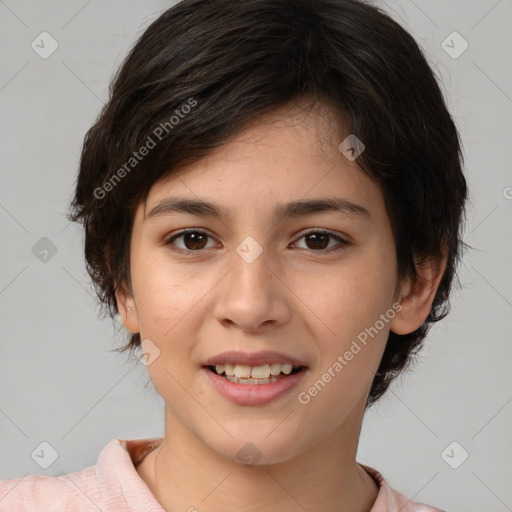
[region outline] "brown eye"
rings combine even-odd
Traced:
[[[321,231],[317,230],[304,234],[299,240],[305,239],[306,245],[305,249],[312,252],[329,253],[342,250],[351,243],[328,231]],[[196,230],[187,230],[179,233],[166,240],[165,245],[171,245],[184,252],[199,252],[203,249],[207,248],[208,239],[214,239],[204,231]],[[332,240],[337,240],[338,244],[331,245]],[[174,242],[181,239],[181,244]],[[209,248],[216,246],[210,245]]]
[[[189,233],[185,233],[183,236],[183,240],[186,247],[191,250],[195,250],[204,248],[208,237],[200,233],[193,232]]]
[[[312,249],[317,250],[325,249],[328,245],[329,240],[331,235],[323,233],[312,233],[305,236],[305,240],[309,242],[308,248]]]
[[[196,230],[191,230],[189,231],[184,231],[175,235],[165,242],[165,245],[176,245],[180,249],[191,252],[200,250],[205,248],[209,238],[211,238],[208,234],[202,231]],[[182,238],[182,245],[175,244],[174,241]]]
[[[329,231],[315,230],[305,234],[298,240],[304,239],[306,247],[305,248],[313,252],[329,253],[343,249],[350,244],[349,242]],[[336,244],[330,245],[331,240],[338,240],[337,248]]]

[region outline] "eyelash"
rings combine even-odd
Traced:
[[[321,229],[316,229],[303,234],[298,240],[299,240],[309,235],[314,234],[327,235],[338,240],[340,245],[339,247],[335,248],[314,250],[312,249],[301,249],[313,253],[321,253],[326,254],[335,253],[344,250],[351,243],[330,231]],[[173,246],[173,241],[189,233],[193,233],[203,235],[205,235],[210,238],[214,238],[206,232],[195,228],[189,228],[174,234],[164,242],[164,245],[169,246]],[[174,246],[172,250],[175,250],[179,252],[191,254],[194,253],[200,253],[206,249],[193,250],[185,249]]]

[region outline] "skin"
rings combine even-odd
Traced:
[[[194,509],[212,512],[231,510],[317,512],[334,509],[368,512],[377,498],[378,486],[356,461],[356,453],[367,397],[390,330],[402,334],[414,331],[426,319],[446,261],[428,262],[419,270],[421,279],[417,283],[399,282],[393,235],[380,188],[337,148],[347,135],[330,118],[328,109],[319,105],[307,112],[297,104],[277,109],[254,122],[240,135],[205,158],[156,183],[136,211],[131,240],[131,286],[123,282],[117,294],[120,315],[126,328],[155,344],[161,353],[147,368],[155,387],[165,402],[165,440],[136,467],[139,474],[167,512]],[[248,351],[275,350],[307,361],[308,371],[300,385],[272,403],[258,406],[234,405],[217,392],[200,369],[207,359],[226,350]],[[371,326],[399,300],[403,309],[307,404],[299,403],[297,393],[308,389],[348,349],[359,333]],[[274,221],[270,215],[276,203],[327,197],[344,198],[367,209],[369,217],[326,212]],[[229,217],[216,218],[171,212],[147,218],[148,212],[163,199],[177,196],[216,202],[231,212]],[[250,235],[264,251],[250,264],[235,250]],[[246,467],[236,454],[248,441],[254,444],[262,456],[253,467]],[[199,240],[181,237],[166,246],[165,242],[183,228],[195,228],[208,234]],[[304,236],[317,228],[335,232],[319,242]],[[351,242],[341,247],[337,236]]]

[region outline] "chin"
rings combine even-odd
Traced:
[[[269,430],[265,429],[265,434],[251,432],[246,430],[242,435],[229,441],[230,447],[228,453],[224,452],[225,456],[234,462],[249,466],[260,466],[283,463],[292,459],[297,455],[298,439],[288,435],[281,437],[275,432],[268,435]]]

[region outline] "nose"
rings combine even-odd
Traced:
[[[218,290],[219,296],[215,308],[215,318],[226,327],[236,327],[246,332],[256,332],[270,327],[274,328],[283,325],[290,319],[292,309],[291,300],[293,296],[285,282],[286,278],[275,259],[271,259],[264,249],[253,261],[245,259],[236,252],[232,253],[231,270],[221,282]]]

